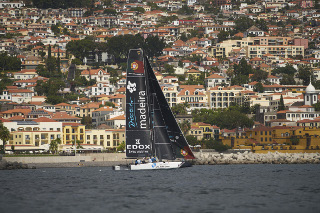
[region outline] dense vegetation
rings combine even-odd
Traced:
[[[72,54],[77,58],[81,60],[85,57],[88,57],[92,50],[103,52],[107,52],[115,57],[115,62],[118,63],[126,61],[127,54],[129,49],[135,49],[140,48],[144,49],[147,56],[151,58],[156,57],[161,55],[165,45],[164,41],[157,36],[148,36],[145,40],[140,34],[132,35],[129,34],[117,36],[110,38],[107,43],[101,43],[95,42],[93,37],[88,36],[88,37],[82,40],[78,40],[72,41],[67,44],[67,51]]]
[[[254,122],[252,119],[248,118],[248,117],[245,113],[249,113],[251,109],[245,106],[241,106],[234,105],[236,106],[231,106],[228,108],[221,110],[214,111],[213,109],[203,109],[199,110],[197,109],[192,111],[193,121],[196,122],[202,122],[217,126],[222,129],[234,129],[240,127],[245,127],[249,128],[253,126]]]
[[[32,0],[34,6],[38,8],[44,9],[51,8],[57,9],[60,8],[64,9],[71,8],[76,8],[89,7],[92,5],[92,1],[90,0],[67,0],[69,1],[61,0]]]

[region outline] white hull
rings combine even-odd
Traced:
[[[149,163],[133,165],[130,165],[130,169],[133,170],[150,170],[167,169],[173,169],[180,168],[180,166],[184,163],[182,162],[156,162],[154,163]]]

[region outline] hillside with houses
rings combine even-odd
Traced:
[[[169,0],[157,1],[135,0],[97,0],[91,1],[77,0],[49,2],[38,0],[0,1],[0,131],[9,130],[9,138],[0,138],[6,152],[16,152],[71,151],[77,146],[83,150],[115,152],[121,150],[125,137],[126,62],[129,49],[143,48],[166,98],[190,145],[203,148],[226,148],[250,150],[260,152],[273,150],[297,152],[303,150],[307,152],[319,152],[320,142],[320,5],[318,0],[262,0],[258,1],[244,0],[187,0],[181,1]]]

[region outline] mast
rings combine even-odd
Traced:
[[[141,157],[147,157],[152,155],[152,150],[151,129],[150,124],[149,97],[146,84],[146,78],[144,66],[144,62],[143,51],[140,49],[133,49],[129,51],[127,66],[127,72],[126,95],[126,156],[134,158]]]

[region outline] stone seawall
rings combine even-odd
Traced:
[[[307,164],[305,163],[314,164],[320,164],[320,153],[288,153],[270,152],[266,154],[258,154],[250,152],[238,153],[225,154],[221,153],[205,152],[194,153],[197,159],[193,161],[197,165],[205,165],[228,164]]]
[[[206,165],[229,164],[302,164],[307,163],[320,164],[320,153],[285,153],[271,152],[264,154],[259,154],[250,152],[238,153],[220,153],[212,151],[206,152],[200,152],[194,152],[196,159],[193,161],[195,165]],[[36,167],[36,168],[51,167],[76,167],[99,166],[113,166],[115,165],[132,163],[134,160],[130,159],[126,159],[124,153],[92,153],[88,154],[83,154],[76,156],[63,156],[41,157],[3,157],[10,165],[13,163],[17,164],[18,163],[28,164],[29,168]]]

